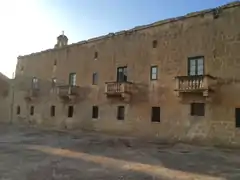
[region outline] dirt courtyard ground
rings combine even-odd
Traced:
[[[240,150],[228,150],[205,147],[199,147],[181,144],[169,145],[158,143],[152,143],[130,138],[122,138],[114,136],[110,136],[91,133],[71,133],[41,130],[34,128],[20,127],[1,125],[0,128],[0,179],[3,180],[94,180],[189,180],[240,180]]]

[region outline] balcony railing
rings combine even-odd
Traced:
[[[106,82],[105,85],[105,93],[108,95],[118,95],[127,94],[131,94],[133,89],[132,90],[132,85],[134,85],[130,82]]]
[[[212,80],[215,78],[209,75],[197,75],[195,76],[177,76],[176,79],[176,91],[181,92],[201,92],[209,90],[211,90]]]
[[[39,88],[35,88],[33,87],[27,90],[25,98],[29,100],[32,100],[38,97],[39,95],[40,89]]]
[[[60,97],[71,96],[76,96],[78,95],[79,87],[80,86],[65,85],[61,85],[63,86],[57,86],[57,93]]]

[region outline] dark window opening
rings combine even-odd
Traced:
[[[50,111],[51,117],[53,117],[55,116],[55,106],[51,106],[51,113]]]
[[[120,120],[124,120],[125,108],[124,106],[118,106],[117,119]]]
[[[152,107],[152,111],[151,120],[153,122],[160,122],[160,107]]]
[[[205,104],[203,103],[191,103],[191,116],[204,116],[205,114]]]
[[[73,117],[74,107],[73,106],[69,106],[68,109],[68,117]]]
[[[24,70],[24,67],[23,66],[20,68],[21,74]]]
[[[54,66],[58,65],[57,64],[57,60],[55,58],[54,62]]]
[[[117,82],[127,82],[127,67],[118,67],[117,70]]]
[[[150,73],[150,79],[153,80],[157,80],[158,76],[158,67],[156,66],[151,66],[151,73],[150,71],[151,75]]]
[[[20,106],[17,106],[17,115],[20,115]]]
[[[30,115],[34,115],[34,106],[31,106],[30,109]]]
[[[188,61],[188,75],[190,76],[203,75],[204,73],[204,57],[192,57],[194,58],[189,58]]]
[[[97,73],[93,73],[92,79],[92,83],[93,85],[97,85],[98,81],[98,74]]]
[[[235,124],[236,128],[240,128],[240,108],[236,108],[235,111]]]
[[[157,40],[154,40],[152,43],[152,47],[155,48],[157,47],[157,42],[158,44]]]
[[[98,106],[93,106],[92,109],[92,118],[97,119],[98,117]]]
[[[94,54],[94,58],[97,59],[98,57],[98,52],[95,52]]]

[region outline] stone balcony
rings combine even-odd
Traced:
[[[105,93],[108,98],[117,97],[119,97],[125,99],[129,97],[133,92],[133,83],[129,82],[106,82],[105,85]]]
[[[210,92],[212,92],[214,91],[213,87],[215,78],[209,75],[198,75],[194,76],[179,76],[175,77],[176,83],[176,87],[175,91],[176,91],[178,96],[183,93],[201,93],[204,97],[208,97]]]
[[[61,86],[57,86],[57,94],[61,99],[66,100],[74,100],[78,97],[79,93],[79,86],[65,85],[59,85]]]

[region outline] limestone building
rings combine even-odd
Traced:
[[[11,111],[13,111],[13,105],[11,92],[10,93],[11,80],[1,73],[0,74],[0,122],[9,122],[11,114],[12,114]]]
[[[13,118],[14,122],[59,128],[80,129],[86,129],[98,131],[158,138],[171,140],[194,141],[200,141],[213,143],[240,144],[240,23],[240,1],[217,8],[189,14],[184,16],[165,20],[124,31],[118,32],[68,45],[68,38],[64,35],[60,35],[57,39],[57,44],[51,49],[18,57],[14,87],[14,109]]]

